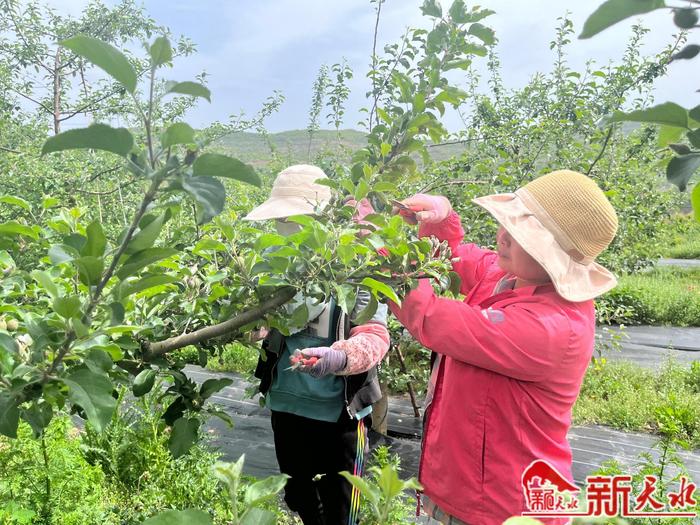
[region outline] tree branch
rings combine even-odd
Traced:
[[[422,193],[436,189],[445,186],[453,185],[472,184],[487,184],[489,181],[465,180],[452,180],[454,181],[448,181],[439,183],[435,183],[439,181],[432,182],[427,185],[418,191],[418,193]]]
[[[119,170],[123,166],[115,166],[115,167],[104,170],[101,171],[93,175],[87,182],[92,182],[103,175],[114,172]]]
[[[53,109],[50,108],[43,103],[22,92],[11,86],[7,84],[2,84],[5,88],[10,90],[43,108],[44,110],[50,114],[53,114]]]
[[[190,345],[196,344],[206,340],[222,336],[236,331],[241,327],[264,317],[267,313],[288,302],[296,295],[296,289],[287,286],[257,306],[221,323],[205,327],[192,332],[167,339],[163,341],[151,343],[145,343],[145,356],[147,360],[163,355],[171,351]]]
[[[609,129],[603,144],[596,158],[587,170],[586,175],[589,176],[592,171],[594,167],[601,159],[606,149],[613,132],[615,126],[611,125]]]
[[[89,101],[84,104],[77,109],[63,117],[58,120],[61,122],[67,120],[82,112],[89,109],[93,106],[112,96],[116,94],[117,90],[113,90],[106,94]]]
[[[124,188],[134,184],[138,179],[134,179],[122,184],[111,190],[102,192],[98,192],[85,190],[75,187],[74,186],[73,190],[81,193],[90,195],[103,196],[112,194]]]

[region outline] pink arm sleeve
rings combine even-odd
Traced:
[[[501,319],[492,320],[478,307],[469,305],[461,301],[437,297],[428,280],[423,279],[417,288],[409,293],[403,300],[401,307],[390,301],[389,306],[396,317],[423,346],[460,361],[496,372],[516,379],[528,381],[540,381],[557,373],[558,367],[569,344],[570,330],[568,318],[554,306],[523,303],[511,305],[501,310]]]
[[[344,369],[335,374],[339,375],[353,375],[367,371],[380,362],[388,350],[390,342],[389,332],[384,324],[376,322],[370,322],[353,328],[348,339],[332,343],[331,348],[344,351],[347,356],[347,363]]]

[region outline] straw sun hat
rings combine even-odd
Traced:
[[[327,179],[326,174],[318,167],[303,164],[290,166],[279,173],[273,184],[270,197],[260,205],[252,210],[244,219],[254,221],[289,217],[293,215],[307,215],[315,213],[315,207],[328,203],[331,198],[331,191],[329,187],[316,183],[317,179]]]
[[[586,301],[603,294],[618,284],[613,274],[593,260],[613,241],[618,225],[617,215],[603,192],[592,179],[580,173],[567,170],[560,170],[541,176],[512,193],[497,194],[473,199],[475,203],[489,211],[494,217],[522,247],[530,255],[543,267],[551,279],[559,295],[572,302]]]

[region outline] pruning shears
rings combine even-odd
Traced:
[[[305,359],[302,355],[297,356],[299,357],[295,356],[290,357],[290,361],[293,362],[291,366],[284,369],[284,371],[295,370],[301,367],[312,367],[318,361],[318,357],[314,356]]]
[[[399,209],[399,213],[401,216],[406,217],[410,220],[415,224],[416,218],[416,212],[406,205],[400,201],[394,199],[390,199],[389,202],[394,206]]]

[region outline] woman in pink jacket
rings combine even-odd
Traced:
[[[420,223],[419,235],[448,241],[455,259],[454,268],[462,278],[461,291],[464,301],[438,297],[427,278],[405,297],[401,305],[390,304],[391,311],[419,342],[436,353],[428,395],[419,478],[424,488],[422,499],[424,512],[441,522],[453,524],[500,525],[506,518],[528,510],[520,477],[535,460],[544,460],[571,481],[572,453],[566,437],[571,424],[571,412],[593,350],[595,322],[593,298],[615,287],[616,279],[593,259],[611,243],[617,229],[617,216],[601,189],[589,178],[573,171],[557,171],[536,179],[514,193],[492,195],[474,199],[500,222],[495,252],[462,242],[464,234],[459,218],[445,197],[418,194],[402,202],[407,208],[400,212],[408,222]],[[549,518],[544,523],[568,523],[565,518]]]

